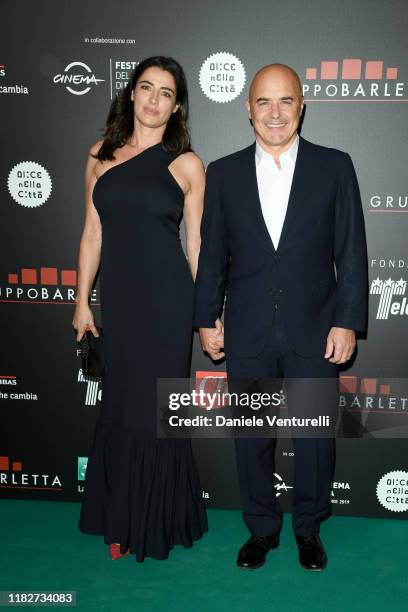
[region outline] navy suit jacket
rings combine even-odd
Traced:
[[[224,320],[226,355],[256,357],[265,345],[273,320],[273,309],[279,309],[288,339],[294,352],[304,356],[324,355],[328,333],[332,325],[365,332],[367,315],[367,259],[364,221],[358,184],[351,158],[347,153],[313,144],[300,137],[297,156],[286,216],[277,250],[275,250],[263,217],[257,183],[255,160],[255,142],[248,147],[209,164],[207,171],[204,211],[201,226],[201,248],[195,288],[195,304],[194,325],[198,327],[212,327],[222,312],[226,293]]]

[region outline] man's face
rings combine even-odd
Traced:
[[[273,67],[262,72],[254,79],[247,104],[247,108],[257,139],[264,148],[277,153],[282,152],[289,148],[296,138],[296,134],[303,108],[303,97],[296,78],[289,70],[279,67]]]
[[[173,76],[169,72],[158,67],[153,66],[146,69],[139,78],[134,89],[131,93],[131,98],[133,102],[135,118],[144,126],[155,128],[165,125],[168,121],[172,113],[177,111],[178,107],[176,103],[176,86]]]

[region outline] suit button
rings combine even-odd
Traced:
[[[277,302],[275,302],[275,308],[276,310],[279,309],[279,303]]]
[[[278,290],[279,294],[282,294],[284,292],[282,291],[284,290],[280,289]]]

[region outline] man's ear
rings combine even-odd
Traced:
[[[251,112],[249,100],[247,99],[245,103],[249,118],[251,119],[252,118],[251,116]]]

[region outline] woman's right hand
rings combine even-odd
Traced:
[[[77,332],[77,342],[79,342],[85,333],[86,331],[90,330],[95,337],[99,337],[99,335],[94,322],[94,317],[89,305],[81,305],[77,304],[75,310],[74,317],[72,323],[74,328]]]

